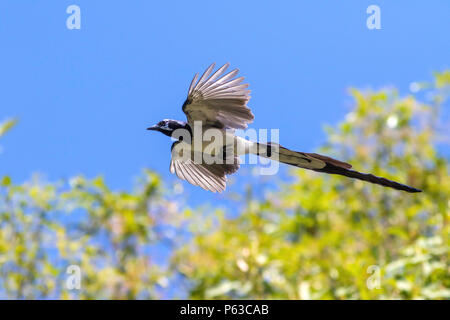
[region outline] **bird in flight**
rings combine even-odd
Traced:
[[[246,129],[248,124],[254,121],[254,116],[247,105],[250,98],[248,84],[243,84],[244,77],[237,77],[238,69],[225,73],[230,64],[228,62],[213,73],[215,63],[212,63],[200,78],[198,72],[194,77],[189,88],[187,98],[181,107],[187,118],[187,122],[165,119],[146,129],[158,131],[174,139],[172,146],[172,157],[169,170],[180,178],[192,184],[213,192],[223,192],[226,187],[227,176],[236,172],[239,168],[239,156],[247,154],[253,154],[298,167],[324,173],[340,175],[412,193],[421,192],[421,190],[381,177],[352,170],[350,164],[320,154],[293,151],[274,143],[260,143],[247,140],[234,134],[236,129]],[[196,134],[197,131],[204,134]]]

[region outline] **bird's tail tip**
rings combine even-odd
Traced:
[[[398,190],[401,190],[410,193],[419,193],[423,190],[414,187],[391,180],[386,178],[373,175],[374,174],[365,173],[340,167],[326,162],[326,167],[314,171],[327,173],[332,174],[336,174],[364,181]]]

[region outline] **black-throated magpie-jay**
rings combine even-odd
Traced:
[[[293,151],[274,143],[264,144],[250,141],[234,135],[234,129],[246,129],[248,124],[253,121],[254,116],[247,105],[250,98],[247,84],[242,84],[244,77],[236,77],[239,70],[235,69],[224,74],[229,65],[225,64],[212,74],[215,65],[213,62],[198,80],[198,72],[194,77],[190,85],[187,98],[181,108],[187,117],[187,122],[165,119],[147,129],[156,130],[177,140],[172,144],[172,157],[170,167],[171,173],[175,173],[179,178],[187,181],[192,184],[213,192],[222,192],[226,187],[226,176],[235,173],[239,168],[239,156],[245,154],[254,154],[279,161],[279,162],[314,171],[345,176],[404,191],[413,193],[421,190],[381,177],[352,170],[350,164],[319,154]],[[195,135],[196,126],[200,128],[203,134],[209,131],[214,131],[205,140],[205,134]],[[211,156],[205,161],[206,155]]]

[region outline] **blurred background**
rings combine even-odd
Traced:
[[[0,299],[169,299],[173,298],[212,299],[450,299],[450,150],[450,82],[449,1],[349,1],[324,5],[311,1],[205,2],[167,1],[159,4],[147,1],[4,1],[0,2]],[[256,165],[242,165],[239,173],[230,177],[226,193],[212,194],[179,180],[169,173],[171,141],[165,136],[147,132],[145,128],[164,118],[186,119],[181,110],[193,74],[203,71],[212,62],[238,67],[253,91],[249,105],[255,115],[254,129],[280,128],[280,144],[298,151],[318,151],[353,164],[357,170],[371,172],[421,188],[425,192],[412,195],[353,180],[283,167],[277,176],[257,176]],[[370,5],[378,5],[380,30],[367,27],[373,13],[366,11]],[[72,265],[81,270],[80,288],[70,286]],[[72,4],[78,7],[79,16],[73,17]],[[79,20],[79,27],[69,27]]]

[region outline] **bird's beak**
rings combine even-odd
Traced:
[[[157,125],[153,125],[153,126],[147,128],[147,130],[152,130],[157,131],[158,130],[158,126]]]

